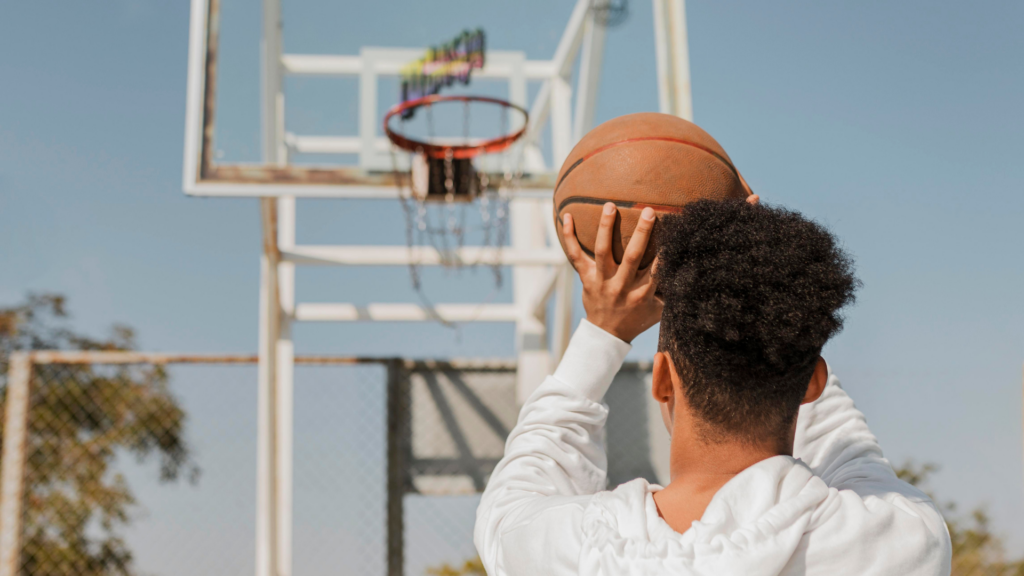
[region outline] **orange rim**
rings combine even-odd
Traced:
[[[523,108],[504,100],[483,96],[431,95],[398,104],[392,107],[384,117],[383,128],[386,135],[395,146],[411,152],[421,153],[431,158],[442,159],[449,157],[453,159],[468,159],[479,155],[499,152],[508,148],[525,133],[529,118],[528,112]],[[523,127],[517,131],[506,135],[471,143],[454,145],[434,143],[412,139],[391,129],[390,124],[392,118],[408,110],[443,102],[452,101],[488,103],[516,110],[523,115]]]

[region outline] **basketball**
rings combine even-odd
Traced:
[[[572,214],[576,234],[582,249],[592,257],[603,205],[608,202],[616,203],[618,210],[612,245],[614,259],[618,264],[644,207],[653,207],[657,219],[667,214],[680,212],[685,204],[700,199],[744,199],[751,191],[724,150],[714,138],[693,123],[672,115],[656,113],[634,113],[607,121],[586,134],[572,150],[559,171],[554,192],[554,218],[560,232],[563,214]],[[656,255],[657,220],[654,234],[640,265],[647,268]],[[565,250],[563,235],[557,234]]]

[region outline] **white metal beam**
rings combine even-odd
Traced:
[[[274,443],[276,422],[275,413],[275,393],[278,320],[276,301],[276,265],[272,261],[272,255],[264,253],[260,260],[261,276],[259,296],[259,314],[257,428],[256,572],[256,576],[274,576],[276,571],[276,521],[277,512],[275,503],[276,485],[276,471]]]
[[[363,71],[363,55],[319,55],[287,54],[282,56],[281,60],[284,71],[290,75],[356,76]],[[520,52],[488,51],[487,62],[484,67],[473,72],[473,78],[490,79],[505,79],[513,74],[513,63],[506,60],[522,55]],[[395,76],[399,75],[402,67],[422,56],[424,50],[394,48],[385,50],[394,54],[394,58],[376,61],[373,67],[376,74],[380,75]],[[526,78],[532,80],[540,80],[552,77],[556,72],[555,61],[541,60],[526,60],[522,69]]]
[[[579,137],[592,126],[606,30],[593,19],[592,0],[577,0],[552,60],[526,60],[522,52],[488,51],[486,67],[473,73],[475,78],[508,80],[511,100],[526,105],[526,80],[544,81],[532,105],[528,129],[519,146],[527,168],[520,188],[511,194],[512,248],[466,247],[454,253],[463,264],[508,265],[513,267],[513,304],[441,304],[431,307],[414,304],[295,304],[294,265],[445,265],[443,256],[432,248],[395,246],[295,246],[295,197],[395,199],[401,193],[398,187],[373,176],[393,169],[389,142],[379,135],[378,83],[380,76],[396,76],[406,63],[421,56],[422,50],[365,48],[357,55],[282,54],[280,0],[264,0],[262,102],[263,163],[286,166],[288,153],[360,154],[360,171],[337,170],[329,185],[296,184],[288,178],[312,182],[310,175],[278,170],[257,175],[241,166],[223,166],[220,174],[210,169],[205,182],[199,175],[206,105],[205,82],[207,56],[207,18],[210,0],[192,0],[183,188],[190,195],[261,197],[264,238],[260,291],[257,492],[257,576],[292,576],[292,410],[294,353],[289,327],[293,321],[384,321],[515,322],[518,354],[517,399],[521,402],[551,370],[551,358],[559,359],[568,341],[572,316],[573,274],[556,242],[551,223],[551,177],[538,144],[546,122],[552,122],[552,155],[557,169]],[[311,136],[285,133],[283,79],[286,74],[359,77],[360,127],[358,136]],[[689,117],[689,73],[685,39],[684,0],[654,0],[658,58],[659,99],[662,110]],[[583,51],[574,117],[570,77],[581,46]],[[552,293],[556,295],[554,319],[546,314]],[[514,154],[495,157],[504,162]]]
[[[688,42],[685,8],[685,0],[668,0],[668,6],[670,46],[673,63],[673,81],[674,113],[683,118],[692,121],[693,117]]]
[[[281,309],[281,296],[293,294],[293,275],[281,274],[279,255],[280,235],[294,235],[294,220],[281,222],[279,218],[282,207],[294,214],[294,198],[276,200],[262,200],[264,262],[261,314],[267,317],[261,322],[260,349],[261,385],[262,401],[268,403],[259,415],[267,419],[258,423],[265,437],[262,448],[267,451],[260,472],[271,477],[263,481],[268,494],[258,494],[257,512],[268,516],[262,521],[269,529],[260,545],[269,545],[273,550],[269,553],[257,550],[257,576],[291,576],[292,563],[291,460],[291,384],[290,327]],[[284,101],[281,60],[282,48],[282,29],[280,0],[263,0],[263,15],[261,97],[262,157],[264,164],[281,166],[287,162],[287,150],[284,143]]]
[[[298,135],[287,132],[285,141],[290,150],[300,153],[345,154],[358,154],[362,148],[362,139],[357,136],[320,136]],[[385,138],[377,138],[373,143],[374,147],[381,151],[387,151],[390,147],[390,142]]]
[[[359,101],[359,137],[362,143],[359,155],[360,166],[368,166],[375,155],[374,145],[377,135],[379,118],[377,113],[378,97],[378,83],[373,61],[365,56],[362,59],[362,69],[360,73],[358,103]]]
[[[186,99],[186,108],[183,169],[183,187],[187,190],[195,185],[199,175],[199,165],[201,149],[205,85],[206,33],[208,9],[207,0],[191,0]]]
[[[30,356],[23,352],[15,352],[10,355],[6,390],[3,432],[2,465],[0,472],[0,576],[16,576],[21,573],[20,568],[25,477],[26,447],[28,443],[28,425],[31,377],[33,369]]]
[[[599,22],[596,12],[592,10],[585,23],[579,70],[575,115],[573,123],[573,143],[578,142],[593,126],[602,66],[607,26]]]
[[[691,121],[693,117],[689,62],[685,12],[685,0],[652,0],[653,6],[656,58],[659,94],[659,110],[663,113],[675,115]]]
[[[552,364],[558,364],[568,346],[572,333],[572,326],[574,295],[574,285],[575,271],[568,263],[558,267],[559,272],[555,287],[555,303],[551,322],[552,340]]]
[[[547,270],[543,280],[537,285],[536,290],[529,303],[527,309],[531,311],[533,315],[539,319],[545,318],[547,305],[550,298],[555,289],[558,279],[559,267],[554,267]]]
[[[513,297],[519,316],[516,326],[516,345],[518,360],[516,392],[517,401],[523,402],[549,373],[551,368],[547,339],[547,318],[546,309],[541,309],[539,316],[532,300],[538,287],[543,285],[545,271],[536,267],[516,266],[513,270]],[[550,206],[549,201],[520,198],[514,198],[510,201],[511,237],[513,248],[521,250],[538,250],[547,248],[545,236],[545,223],[551,212],[544,207]]]
[[[389,266],[411,265],[439,265],[446,264],[442,254],[432,247],[424,246],[335,246],[301,245],[290,248],[282,248],[281,253],[283,261],[307,265]],[[482,247],[465,247],[452,252],[458,261],[465,265],[527,265],[538,266],[566,263],[566,258],[561,249],[544,247],[527,249]]]
[[[659,112],[666,114],[672,114],[671,81],[671,68],[668,35],[666,23],[667,19],[665,0],[652,0],[653,21],[655,45],[656,66],[659,103]]]
[[[292,567],[293,509],[294,494],[293,485],[294,423],[294,349],[291,318],[294,311],[295,299],[295,264],[280,260],[277,265],[279,329],[276,344],[275,415],[276,487],[278,538],[278,563],[280,576],[290,575]],[[278,251],[295,246],[296,233],[296,199],[292,197],[277,198],[278,232],[277,239]]]
[[[523,146],[529,146],[535,144],[538,140],[541,134],[544,124],[547,122],[551,108],[551,81],[550,79],[542,84],[537,94],[533,105],[529,111],[529,118],[527,129],[520,140],[519,144]]]
[[[572,89],[567,77],[557,77],[551,80],[551,130],[553,165],[556,170],[560,168],[572,149],[574,143],[572,129]]]
[[[571,72],[577,51],[580,45],[582,38],[583,27],[591,8],[592,0],[578,0],[575,6],[552,59],[555,69],[553,76],[568,76]]]
[[[194,183],[185,188],[185,193],[192,196],[245,197],[263,197],[292,196],[299,198],[377,199],[397,199],[401,195],[398,186],[346,185],[280,184],[215,183]],[[552,193],[551,188],[523,188],[516,189],[512,195],[516,197],[549,197]]]
[[[283,137],[283,109],[282,72],[280,64],[281,44],[281,31],[280,0],[263,0],[263,34],[261,47],[262,55],[261,125],[262,131],[263,161],[269,164],[276,164],[281,162],[279,145]]]
[[[296,305],[294,318],[296,321],[319,322],[355,322],[359,321],[400,322],[442,321],[455,323],[464,322],[515,322],[520,318],[519,308],[513,304],[438,304],[429,308],[418,304],[392,303],[371,304],[364,306],[342,303],[300,303]]]

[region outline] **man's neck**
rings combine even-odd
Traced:
[[[713,497],[722,486],[745,469],[765,459],[782,454],[792,454],[792,447],[778,446],[775,442],[759,446],[731,439],[710,441],[700,435],[694,427],[677,422],[672,436],[671,451],[671,481],[667,487],[653,495],[661,516],[677,532],[685,532],[695,520],[699,520]]]

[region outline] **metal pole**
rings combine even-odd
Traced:
[[[552,62],[555,67],[555,76],[567,76],[571,74],[573,63],[582,38],[582,34],[585,22],[590,13],[592,0],[578,0],[557,47]]]
[[[183,185],[187,193],[193,187],[199,178],[200,158],[203,152],[203,135],[206,87],[207,44],[209,5],[207,0],[191,0],[190,25],[186,98],[186,126],[184,142],[183,177]]]
[[[670,51],[669,51],[666,26],[666,13],[665,0],[652,0],[653,18],[659,103],[659,113],[672,114]]]
[[[513,301],[517,311],[516,332],[517,365],[516,384],[516,401],[522,403],[549,373],[551,368],[547,340],[547,314],[536,315],[533,299],[537,288],[544,280],[544,269],[536,266],[515,265],[513,269]],[[517,197],[510,200],[511,238],[513,248],[520,249],[544,247],[545,243],[545,225],[551,212],[542,208],[543,204],[551,204],[536,199]]]
[[[557,365],[568,346],[572,331],[572,325],[574,286],[574,269],[569,265],[560,265],[558,269],[558,277],[556,281],[554,314],[552,330],[552,364]]]
[[[654,29],[659,93],[659,110],[663,113],[672,114],[692,121],[693,116],[685,9],[685,0],[653,0]]]
[[[279,0],[263,0],[262,76],[261,104],[262,112],[262,142],[264,163],[275,164],[279,157],[279,147],[283,139],[281,119],[283,115],[279,113],[283,105],[283,97],[281,89],[281,13]]]
[[[257,465],[256,546],[256,576],[277,576],[278,557],[277,552],[277,507],[276,462],[277,420],[276,416],[277,346],[281,318],[279,302],[277,268],[280,256],[276,244],[277,229],[276,202],[269,198],[260,199],[263,234],[263,253],[261,257],[261,271],[259,323]]]
[[[292,567],[293,511],[294,386],[294,347],[291,333],[295,307],[295,275],[294,264],[281,261],[277,264],[279,329],[276,345],[276,359],[277,375],[275,383],[276,451],[276,499],[277,555],[278,575],[285,576],[291,574]],[[284,197],[277,200],[278,210],[278,247],[284,249],[293,248],[295,243],[295,197]]]
[[[687,31],[685,9],[685,0],[668,0],[668,29],[670,40],[669,44],[672,58],[672,89],[674,101],[673,106],[673,114],[688,120],[693,121],[693,116]]]
[[[572,126],[572,89],[568,78],[563,76],[556,76],[550,80],[551,84],[551,108],[550,117],[552,140],[553,167],[557,170],[568,156],[574,144]]]
[[[555,169],[559,168],[570,153],[572,147],[592,125],[602,59],[605,29],[594,21],[594,14],[590,14],[584,36],[577,101],[576,118],[572,121],[571,87],[567,79],[560,76],[552,79],[551,106],[552,149]],[[538,366],[525,371],[521,361],[517,378],[517,402],[522,403],[560,359],[567,345],[571,332],[573,281],[567,265],[557,265],[560,269],[556,282],[554,318],[545,318],[545,331],[552,322],[552,349],[546,360],[547,365],[541,371]],[[558,230],[554,230],[552,220],[546,216],[552,212],[548,209],[534,214],[533,218],[545,218],[552,245],[557,241]],[[539,239],[543,246],[543,229],[534,233]]]
[[[20,545],[23,516],[24,485],[30,385],[32,366],[30,355],[23,352],[15,352],[10,355],[6,400],[3,447],[0,474],[0,576],[17,576],[20,566]]]
[[[264,567],[257,563],[258,576],[289,576],[291,572],[292,519],[291,506],[292,476],[291,472],[293,347],[290,338],[290,323],[282,309],[282,296],[286,300],[293,298],[293,264],[280,265],[281,235],[291,238],[294,246],[294,200],[281,199],[272,207],[273,200],[264,199],[263,213],[273,213],[272,227],[264,226],[264,263],[265,305],[261,307],[261,367],[266,368],[265,381],[261,382],[261,399],[268,403],[261,411],[260,432],[267,435],[264,443],[266,466],[261,472],[270,476],[263,482],[267,493],[259,495],[261,500],[269,497],[266,510],[259,510],[273,518],[268,524],[270,530],[258,541],[257,555],[269,561]],[[282,28],[280,0],[263,0],[262,79],[261,99],[262,103],[263,159],[265,164],[280,166],[285,162],[287,151],[284,142],[284,97],[282,87]],[[262,546],[268,546],[272,552],[258,550]]]
[[[598,21],[596,13],[592,10],[588,17],[584,28],[583,43],[581,50],[577,94],[572,143],[574,144],[593,127],[594,118],[601,72],[607,27]]]
[[[404,576],[404,495],[408,488],[410,437],[410,401],[408,375],[400,360],[392,360],[387,365],[387,528],[387,576]]]

